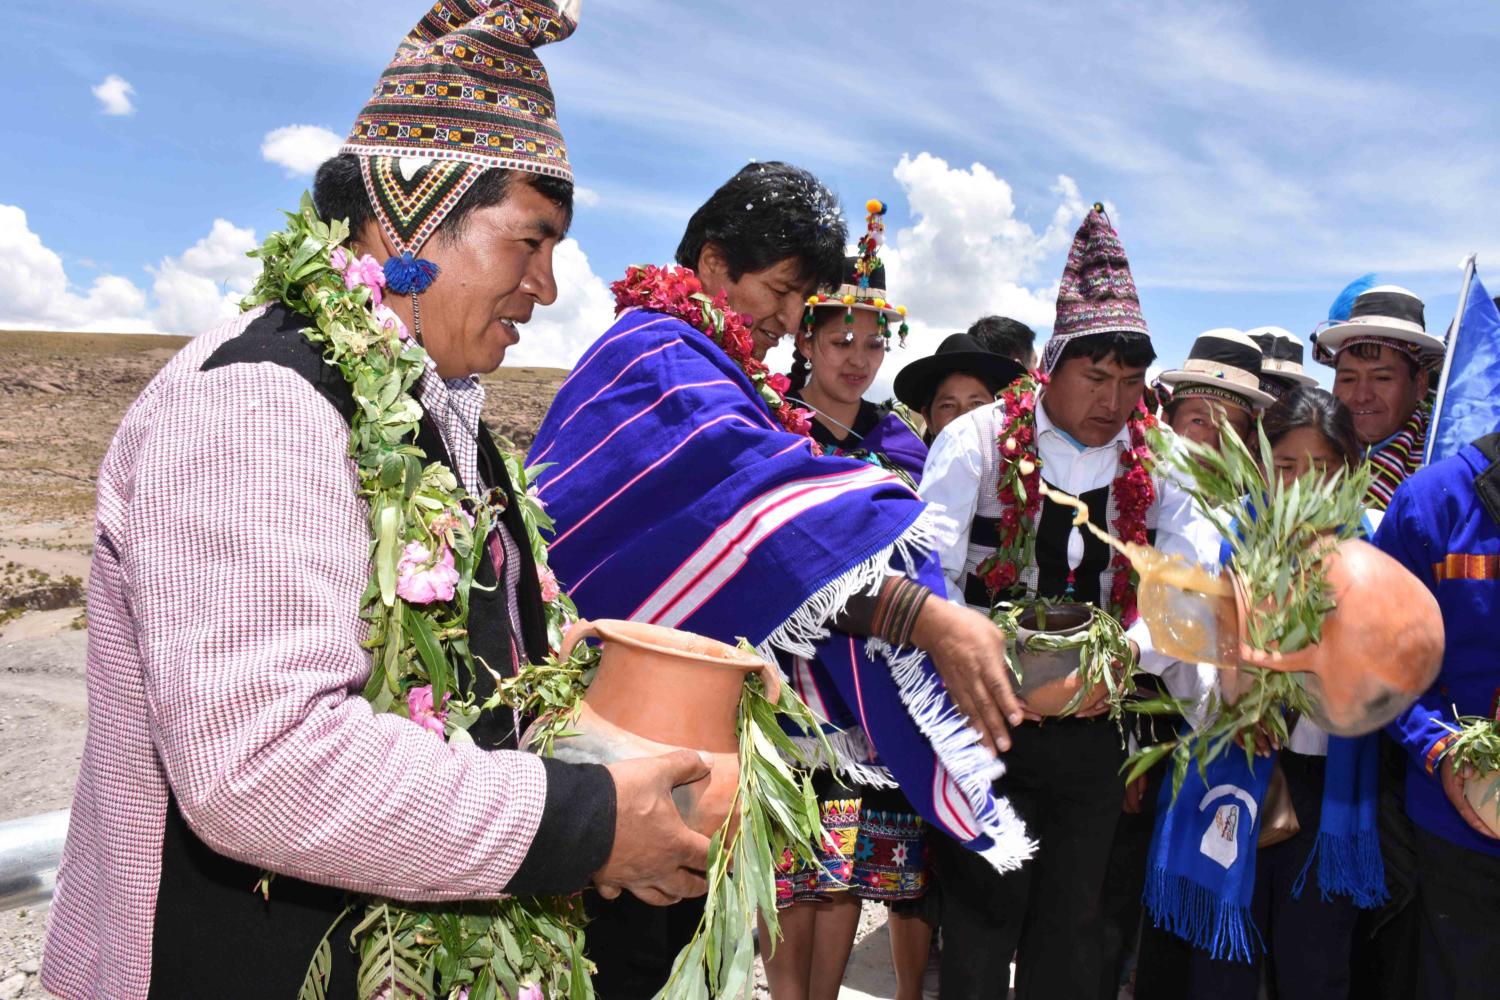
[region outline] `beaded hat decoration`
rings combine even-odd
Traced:
[[[423,245],[484,170],[498,167],[573,179],[547,73],[535,53],[536,47],[567,38],[577,26],[578,0],[437,0],[402,41],[339,152],[359,155],[365,185],[378,220],[397,252],[385,264],[388,289],[402,294],[425,291],[437,274],[437,266],[416,256]]]
[[[1068,342],[1081,337],[1104,333],[1133,333],[1150,337],[1123,247],[1101,203],[1096,202],[1076,232],[1060,282],[1053,333],[1043,351],[1042,370],[1050,375]]]
[[[846,259],[846,273],[844,283],[833,293],[818,293],[808,297],[804,311],[802,336],[811,337],[817,308],[844,308],[845,343],[853,340],[854,311],[876,311],[880,334],[889,342],[891,322],[899,322],[897,334],[900,345],[904,347],[909,331],[906,308],[888,301],[886,297],[884,266],[878,252],[884,229],[885,204],[876,198],[867,202],[867,229],[857,242],[857,255]]]

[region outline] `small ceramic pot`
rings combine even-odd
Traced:
[[[758,657],[718,641],[661,626],[618,620],[581,621],[568,628],[559,656],[565,660],[579,641],[593,637],[603,640],[599,668],[584,697],[577,720],[568,728],[577,734],[554,740],[554,757],[571,762],[604,763],[663,754],[683,748],[707,752],[714,758],[709,777],[675,789],[672,795],[688,827],[711,836],[728,816],[739,780],[737,713],[746,674],[761,673],[769,700],[778,699],[781,680],[777,669]],[[522,741],[530,746],[530,732]]]
[[[1320,641],[1290,654],[1253,649],[1248,642],[1249,613],[1241,585],[1235,580],[1240,643],[1239,658],[1245,664],[1282,671],[1306,673],[1305,683],[1314,705],[1313,720],[1326,731],[1343,737],[1370,733],[1392,720],[1432,685],[1441,666],[1444,647],[1444,629],[1440,608],[1428,588],[1394,559],[1362,540],[1344,540],[1323,559],[1335,607],[1324,619]],[[1246,680],[1233,669],[1221,674],[1227,700],[1234,701]]]
[[[1031,710],[1043,716],[1059,716],[1077,694],[1082,683],[1079,671],[1081,657],[1079,649],[1046,650],[1029,648],[1031,639],[1045,635],[1064,637],[1075,635],[1089,627],[1094,612],[1091,607],[1081,604],[1063,604],[1045,609],[1045,629],[1040,629],[1035,606],[1024,610],[1017,619],[1018,628],[1013,640],[1013,652],[1020,675],[1017,692]],[[1096,685],[1085,696],[1078,710],[1091,707],[1108,693],[1103,685]]]
[[[1474,775],[1464,782],[1464,795],[1470,806],[1492,833],[1500,837],[1500,772],[1492,771]]]

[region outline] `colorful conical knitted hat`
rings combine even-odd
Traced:
[[[1081,337],[1110,332],[1134,333],[1149,336],[1127,260],[1118,236],[1100,203],[1095,204],[1076,232],[1060,282],[1053,333],[1043,351],[1042,369],[1050,374],[1068,342]]]
[[[576,27],[578,0],[437,0],[402,41],[340,151],[360,155],[365,183],[379,221],[398,252],[387,263],[388,287],[401,293],[424,290],[436,274],[434,266],[414,256],[484,169],[503,168],[573,179],[547,73],[534,49],[568,37]]]

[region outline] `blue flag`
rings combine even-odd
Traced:
[[[1428,465],[1453,455],[1470,442],[1495,430],[1500,426],[1500,313],[1476,273],[1472,278],[1463,312],[1449,345],[1450,357],[1445,368],[1446,382],[1441,388],[1429,438]]]

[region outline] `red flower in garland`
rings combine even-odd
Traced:
[[[1003,507],[997,522],[997,552],[976,569],[993,597],[1018,584],[1021,572],[1034,557],[1034,527],[1040,504],[1041,461],[1035,447],[1035,410],[1040,389],[1048,382],[1045,374],[1033,373],[1022,377],[1000,393],[1004,417],[995,442],[1002,460],[996,493]],[[1146,439],[1146,430],[1157,422],[1142,406],[1129,418],[1130,446],[1120,455],[1120,470],[1110,489],[1118,513],[1111,526],[1119,539],[1143,544],[1147,541],[1146,512],[1156,500],[1156,489],[1150,473],[1151,454]],[[1126,627],[1137,618],[1135,582],[1130,562],[1117,552],[1110,563],[1113,571],[1109,608]]]
[[[1149,468],[1151,455],[1146,438],[1146,431],[1155,425],[1157,419],[1140,404],[1129,421],[1130,445],[1121,455],[1121,475],[1113,482],[1112,491],[1118,514],[1111,526],[1122,541],[1143,544],[1147,543],[1146,512],[1156,499],[1156,492]],[[1110,599],[1111,608],[1125,627],[1132,625],[1138,616],[1136,604],[1136,581],[1131,563],[1123,554],[1115,552],[1111,564],[1113,575]]]
[[[791,386],[785,375],[771,373],[765,365],[753,356],[752,319],[729,309],[725,292],[711,299],[704,293],[701,282],[691,269],[679,267],[662,268],[655,265],[632,266],[622,279],[612,284],[617,310],[640,308],[674,317],[705,334],[739,366],[755,387],[760,398],[789,432],[807,437],[811,432],[811,418],[808,411],[791,406],[784,398]]]

